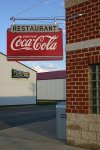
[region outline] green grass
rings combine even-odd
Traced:
[[[54,100],[37,100],[37,105],[55,105],[59,102],[58,101]]]

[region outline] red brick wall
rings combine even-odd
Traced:
[[[67,37],[67,43],[71,43],[78,42],[82,41],[96,38],[100,38],[100,31],[99,33],[100,27],[100,0],[91,0],[77,5],[75,5],[71,7],[67,8],[66,13],[68,18],[69,17],[75,15],[78,13],[79,14],[83,14],[80,18],[80,16],[71,20],[68,19],[66,23],[67,31],[66,29],[67,33],[66,31]]]
[[[99,63],[100,61],[100,47],[96,47],[94,48],[89,48],[82,50],[71,51],[67,52],[67,80],[66,78],[67,86],[67,96],[66,94],[67,100],[67,112],[78,113],[89,113],[90,100],[89,89],[90,89],[89,84],[89,65],[92,64]]]
[[[67,60],[66,58],[67,64],[67,77],[66,82],[67,80],[67,84],[66,88],[67,88],[66,92],[67,102],[67,106],[66,110],[67,112],[78,113],[89,113],[90,111],[90,95],[89,90],[90,92],[89,75],[89,65],[91,64],[100,63],[100,55],[99,50],[100,52],[100,47],[92,47],[94,48],[80,49],[81,50],[68,51],[68,48],[67,51]],[[96,38],[100,38],[100,25],[99,27],[100,21],[100,0],[90,0],[90,1],[82,3],[78,5],[73,6],[69,8],[67,8],[67,15],[68,17],[77,13],[79,14],[80,13],[84,14],[83,16],[69,20],[68,19],[66,25],[67,31],[66,29],[67,40],[66,42],[67,44],[79,42],[86,40],[94,39]]]

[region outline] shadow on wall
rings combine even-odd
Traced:
[[[32,83],[29,89],[30,90],[32,91],[34,97],[35,95],[36,97],[37,92],[36,94],[36,87],[37,85],[33,83]]]
[[[15,97],[0,97],[0,106],[9,105],[18,105],[31,104],[36,104],[36,96],[24,96],[18,97],[19,96]]]

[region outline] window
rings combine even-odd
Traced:
[[[91,84],[90,82],[91,87],[90,88],[91,102],[91,113],[96,114],[100,114],[100,64],[96,64],[98,65],[91,65],[90,69],[91,67],[90,72],[90,80]]]

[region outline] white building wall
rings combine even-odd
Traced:
[[[66,87],[66,79],[52,79],[50,80],[38,80],[37,83],[37,92],[38,90],[37,95],[37,99],[40,100],[66,100],[66,93],[65,95],[66,91],[65,93]]]
[[[36,102],[36,72],[26,67],[19,63],[12,61],[7,61],[6,56],[0,54],[0,105],[11,105],[28,104],[35,104]],[[15,69],[21,71],[28,72],[30,73],[30,77],[28,79],[26,78],[12,78],[12,69]]]

